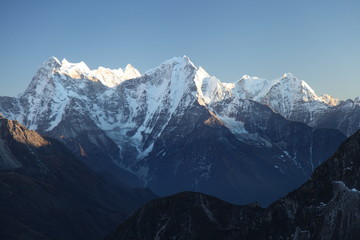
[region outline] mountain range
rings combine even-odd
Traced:
[[[273,203],[266,209],[262,208],[257,204],[252,204],[241,206],[231,204],[214,197],[200,193],[190,192],[184,192],[168,197],[153,200],[141,208],[132,216],[122,224],[105,240],[148,239],[241,239],[247,240],[258,239],[322,240],[339,239],[354,240],[360,238],[360,223],[359,219],[360,189],[359,167],[360,161],[360,130],[340,146],[337,152],[317,168],[308,181],[299,188]]]
[[[259,202],[265,206],[305,182],[317,166],[331,155],[342,141],[360,127],[359,99],[342,101],[327,95],[317,96],[308,84],[289,73],[278,79],[268,80],[246,76],[234,83],[223,83],[200,67],[195,66],[187,56],[170,59],[141,75],[133,66],[127,65],[125,69],[109,69],[101,67],[92,71],[83,63],[70,63],[66,60],[60,61],[53,57],[41,65],[27,89],[17,97],[0,97],[0,111],[5,117],[19,121],[29,128],[63,143],[88,166],[104,178],[119,186],[125,183],[133,187],[150,187],[155,193],[163,196],[183,191],[201,191],[235,203]]]

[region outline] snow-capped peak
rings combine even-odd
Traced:
[[[61,65],[60,72],[69,76],[76,79],[82,78],[88,75],[89,75],[90,70],[91,71],[87,65],[82,61],[79,63],[71,63],[69,62],[64,58],[61,63]]]
[[[111,69],[102,67],[92,70],[82,61],[78,63],[72,63],[64,58],[61,62],[55,57],[50,57],[47,61],[43,62],[39,68],[32,81],[24,93],[18,96],[22,96],[26,93],[32,93],[41,94],[48,85],[54,86],[55,82],[57,87],[69,85],[71,81],[65,81],[69,78],[72,79],[76,79],[80,80],[72,83],[76,87],[84,87],[87,81],[96,82],[100,82],[107,87],[114,87],[126,80],[139,77],[142,75],[134,67],[129,64],[126,66],[125,71],[121,68],[117,69]],[[55,80],[60,76],[59,80]]]
[[[238,97],[244,99],[249,99],[257,101],[264,97],[270,89],[276,82],[276,80],[272,80],[272,81],[265,79],[256,77],[252,77],[248,75],[244,75],[243,77],[236,82],[235,87],[233,90],[233,94]]]
[[[172,112],[177,107],[184,97],[188,98],[186,102],[197,101],[202,105],[209,107],[225,99],[237,101],[241,99],[250,99],[267,105],[275,111],[290,119],[292,113],[305,108],[309,108],[313,112],[333,106],[338,104],[339,100],[327,95],[317,96],[307,83],[297,78],[292,73],[285,73],[282,77],[272,80],[245,75],[235,83],[223,83],[215,77],[206,72],[202,67],[196,67],[187,56],[172,58],[161,63],[158,67],[146,72],[144,78],[138,79],[142,75],[129,63],[125,68],[113,69],[102,67],[92,70],[83,62],[71,63],[64,58],[61,63],[54,56],[42,65],[28,88],[27,92],[36,95],[45,94],[46,90],[52,89],[54,94],[64,93],[57,99],[60,107],[63,99],[67,99],[66,96],[82,95],[84,89],[88,86],[97,86],[86,81],[100,82],[105,86],[111,88],[118,86],[123,82],[132,79],[140,85],[141,93],[147,95],[145,99],[149,99],[149,106],[157,106],[159,101],[164,101],[170,106]],[[131,101],[137,101],[144,96],[135,94],[126,97]],[[102,91],[106,91],[107,96],[117,92],[117,88],[109,91],[105,88],[98,88]]]
[[[138,70],[129,64],[126,66],[125,71],[121,68],[117,69],[111,69],[99,66],[97,69],[92,70],[82,61],[78,63],[71,63],[64,58],[61,63],[57,70],[58,73],[75,79],[87,79],[93,81],[100,81],[104,85],[108,87],[112,87],[116,86],[122,82],[129,79],[140,77],[141,75]]]
[[[194,79],[197,90],[197,95],[199,104],[203,105],[207,105],[220,101],[230,95],[231,90],[230,90],[229,86],[225,86],[220,80],[206,72],[202,67],[198,67]]]
[[[258,79],[258,77],[252,77],[248,75],[243,75],[239,81],[243,79],[248,80],[254,79]]]
[[[306,102],[311,101],[318,101],[323,102],[328,104],[336,102],[335,99],[328,95],[320,96],[316,95],[315,91],[304,81],[299,79],[296,77],[291,73],[285,73],[281,79],[277,84],[278,85],[282,85],[282,88],[288,90],[290,95],[291,94],[297,96],[296,100],[302,100]]]
[[[282,77],[282,79],[291,79],[292,81],[292,79],[296,80],[297,78],[291,73],[284,73]]]
[[[324,102],[331,106],[335,106],[339,104],[340,100],[337,98],[335,98],[327,94],[323,94],[325,95],[320,96],[320,99]]]
[[[271,101],[279,101],[284,98],[292,105],[299,101],[306,102],[316,101],[324,103],[331,106],[337,105],[339,100],[327,95],[321,96],[317,96],[313,89],[305,82],[297,78],[291,73],[284,73],[281,78],[271,80],[245,75],[234,84],[225,84],[209,74],[201,67],[196,67],[187,56],[175,57],[165,61],[155,68],[146,72],[147,76],[155,71],[164,71],[170,73],[173,71],[182,71],[186,69],[191,69],[189,73],[194,72],[196,88],[198,92],[198,96],[202,98],[207,105],[216,100],[218,101],[231,95],[243,99],[249,99],[266,104],[271,105]],[[56,72],[63,76],[75,79],[87,79],[93,81],[99,81],[104,85],[108,87],[114,87],[126,80],[141,77],[141,73],[129,64],[123,69],[111,69],[102,67],[92,70],[83,62],[75,63],[71,63],[64,58],[61,62],[55,57],[51,57],[47,62],[43,63],[39,71],[43,77]]]
[[[61,62],[62,65],[67,65],[72,64],[68,62],[67,59],[63,58],[63,60]]]
[[[161,69],[165,68],[166,66],[170,66],[179,65],[179,64],[183,66],[190,66],[195,69],[197,69],[197,68],[191,61],[188,57],[184,55],[183,57],[174,57],[163,62],[158,66],[155,68],[147,70],[144,75],[150,75],[154,73],[155,71],[159,71]]]
[[[52,74],[53,74],[55,70],[60,69],[61,65],[60,61],[55,57],[51,57],[46,61],[41,64],[31,82],[27,88],[24,93],[18,95],[20,97],[27,93],[34,92],[39,93],[43,92],[44,89],[48,83],[52,81]]]
[[[91,71],[90,75],[94,78],[100,80],[100,82],[104,85],[108,87],[113,87],[118,85],[124,81],[130,79],[137,78],[141,76],[140,72],[131,65],[129,63],[124,70],[120,68],[118,69],[112,69],[101,67],[97,69]]]
[[[124,76],[125,74],[127,79],[140,77],[141,76],[140,72],[131,65],[132,64],[127,64],[126,68],[125,66]]]
[[[52,56],[53,57],[50,57],[47,61],[43,62],[41,66],[40,66],[38,70],[43,69],[43,70],[48,69],[48,70],[57,68],[61,67],[61,63],[60,62],[56,57]]]
[[[189,64],[195,67],[195,66],[190,59],[190,58],[185,55],[181,57],[175,57],[167,60],[162,63],[161,65],[164,64],[182,63]]]
[[[287,118],[292,119],[291,114],[305,108],[309,109],[310,116],[319,109],[325,109],[338,104],[339,100],[328,95],[318,96],[312,88],[304,81],[297,78],[291,73],[284,73],[281,78],[270,80],[244,75],[240,80],[235,83],[235,87],[231,89],[233,96],[243,99],[250,99],[261,103],[267,105],[275,111]]]
[[[307,83],[303,81],[298,79],[291,74],[287,73],[283,75],[280,81],[274,84],[267,95],[271,99],[278,98],[278,97],[286,99],[292,104],[296,104],[294,103],[300,101],[308,102],[314,100],[318,100],[318,97],[313,90]]]
[[[51,56],[47,62],[48,63],[53,63],[59,65],[61,65],[60,61],[54,56],[52,56],[52,58]]]

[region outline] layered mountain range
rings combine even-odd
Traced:
[[[0,112],[6,117],[17,120],[29,128],[57,139],[68,147],[90,167],[113,182],[126,183],[133,186],[147,186],[162,196],[185,190],[201,191],[237,203],[256,201],[267,204],[303,183],[317,166],[332,154],[345,137],[360,127],[359,99],[340,101],[327,95],[319,96],[303,81],[289,74],[273,81],[245,76],[235,83],[223,83],[200,67],[195,66],[187,57],[172,58],[142,75],[130,64],[124,69],[113,70],[101,67],[91,71],[83,62],[74,64],[65,60],[61,62],[53,57],[41,65],[26,91],[16,98],[0,97]]]
[[[45,137],[15,121],[9,120],[0,116],[0,233],[1,239],[39,239],[43,240],[52,239],[101,239],[111,232],[118,224],[124,220],[139,207],[156,196],[149,189],[131,189],[124,184],[123,187],[115,186],[111,183],[99,177],[71,152],[57,140]]]
[[[340,146],[334,155],[318,167],[307,182],[299,188],[275,202],[265,209],[256,204],[240,206],[227,203],[221,200],[204,194],[192,192],[184,192],[172,196],[154,200],[142,207],[131,217],[118,227],[106,240],[147,239],[242,239],[246,240],[265,239],[318,240],[344,239],[351,240],[360,239],[359,205],[360,201],[360,179],[359,175],[360,159],[360,130]]]

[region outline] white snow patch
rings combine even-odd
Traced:
[[[240,121],[238,121],[233,118],[228,117],[224,116],[218,116],[219,118],[224,124],[234,135],[241,134],[246,134],[248,133],[245,128],[244,125],[244,123]]]

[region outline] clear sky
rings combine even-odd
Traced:
[[[187,55],[195,64],[201,66],[224,82],[234,82],[245,74],[271,79],[279,77],[285,72],[291,72],[297,77],[306,81],[319,94],[327,93],[342,99],[360,96],[360,0],[281,0],[215,0],[160,0],[94,1],[4,0],[0,0],[0,95],[15,96],[27,87],[40,64],[53,56],[73,62],[85,61],[90,68],[101,66],[112,68],[124,67],[128,62],[143,72],[158,65],[165,60],[177,56]]]

